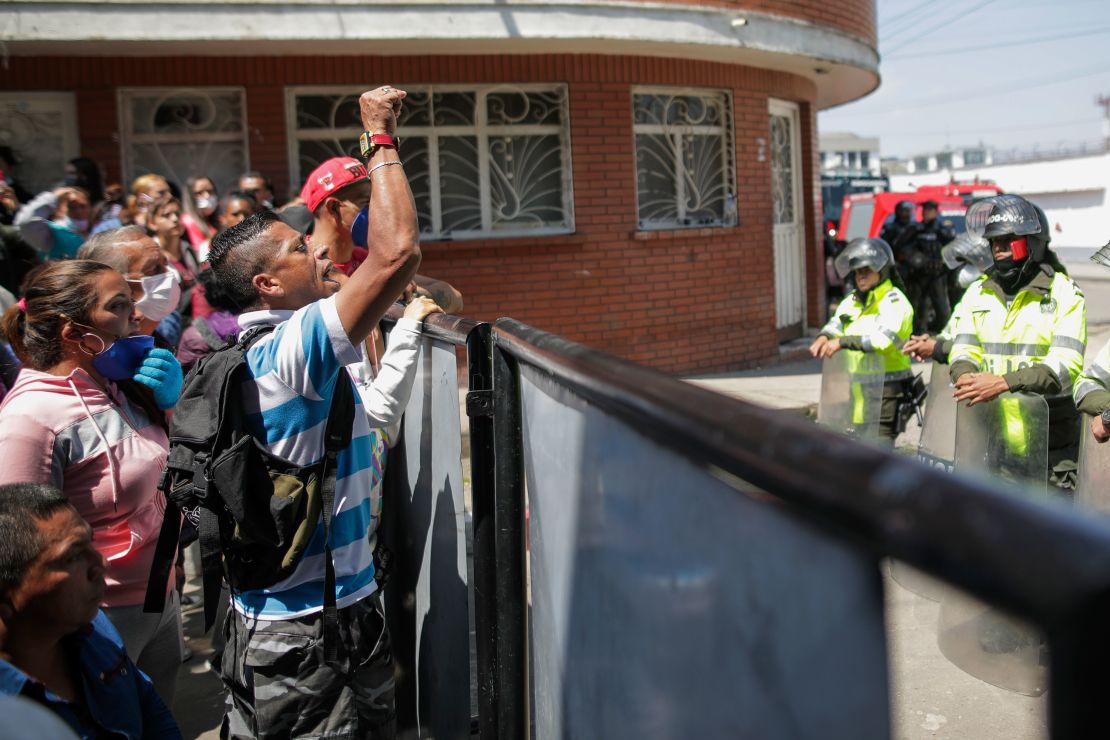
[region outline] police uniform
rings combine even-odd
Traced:
[[[1085,300],[1082,290],[1066,275],[1049,264],[1041,263],[1035,277],[1010,298],[990,275],[972,283],[961,302],[950,357],[952,381],[969,372],[987,372],[1004,378],[1011,392],[1027,392],[1044,396],[1049,406],[1049,466],[1056,466],[1065,459],[1074,459],[1078,437],[1078,417],[1072,398],[1072,387],[1080,377],[1087,336]]]
[[[901,347],[910,337],[913,325],[913,311],[905,295],[886,277],[863,297],[857,290],[850,293],[837,308],[835,313],[821,330],[820,335],[838,339],[843,350],[877,354],[882,358],[884,376],[883,395],[879,421],[884,435],[893,440],[897,433],[897,407],[906,382],[912,380],[909,357],[901,352]]]
[[[1085,371],[1080,374],[1074,385],[1073,396],[1078,411],[1093,416],[1099,415],[1110,406],[1110,341],[1101,350]]]
[[[929,221],[911,224],[898,238],[897,242],[892,245],[898,260],[903,265],[908,295],[915,312],[915,330],[920,333],[928,332],[929,328],[925,304],[927,298],[931,298],[935,315],[935,325],[944,326],[948,322],[950,314],[950,303],[948,293],[947,269],[941,258],[941,248],[956,238],[954,232],[937,218]]]

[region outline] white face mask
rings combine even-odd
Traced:
[[[158,323],[176,309],[181,296],[180,278],[176,270],[172,267],[168,267],[166,272],[157,275],[144,277],[136,280],[129,279],[128,282],[141,284],[145,295],[134,304],[146,317]]]
[[[196,199],[195,204],[197,210],[207,216],[211,214],[215,210],[218,205],[218,200],[214,197],[202,197]]]

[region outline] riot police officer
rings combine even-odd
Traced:
[[[942,327],[948,322],[951,306],[948,295],[947,269],[941,255],[941,249],[956,237],[950,226],[938,221],[938,204],[930,199],[922,204],[922,220],[907,227],[892,245],[899,263],[903,265],[904,275],[909,297],[915,313],[915,332],[922,333]],[[929,321],[927,305],[931,301],[934,321]]]
[[[993,263],[989,244],[984,238],[964,232],[941,249],[942,259],[955,277],[954,283],[960,291],[948,322],[941,331],[934,336],[926,334],[916,334],[903,346],[903,352],[920,361],[930,359],[942,364],[947,364],[960,314],[960,300],[970,285],[982,278],[985,272]]]
[[[858,238],[849,243],[835,261],[835,269],[843,277],[853,274],[855,289],[842,301],[810,347],[813,357],[828,358],[843,350],[878,354],[882,360],[883,384],[879,423],[883,435],[893,441],[899,430],[897,408],[906,391],[906,384],[912,382],[909,358],[901,353],[901,346],[910,336],[913,323],[912,308],[899,286],[901,281],[895,268],[892,250],[884,240],[876,238]]]
[[[1079,411],[1090,416],[1090,432],[1099,444],[1110,440],[1110,342],[1108,342],[1077,380],[1073,390],[1073,398]],[[1104,266],[1110,267],[1110,242],[1092,256],[1091,260]]]
[[[911,201],[903,200],[896,204],[893,219],[884,225],[880,233],[880,238],[893,248],[901,236],[912,224],[914,205]]]
[[[1078,418],[1070,389],[1081,372],[1087,336],[1085,298],[1048,246],[1051,237],[1044,211],[1017,195],[999,195],[975,203],[967,210],[968,231],[981,234],[990,244],[993,262],[984,278],[970,285],[961,302],[950,358],[950,376],[956,388],[955,398],[970,405],[990,401],[1006,393],[1024,392],[1044,396],[1049,408],[1049,466],[1054,468],[1053,482],[1062,487],[1065,471],[1074,469],[1078,438]]]

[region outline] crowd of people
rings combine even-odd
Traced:
[[[405,92],[385,85],[360,96],[364,160],[341,156],[322,163],[308,177],[297,198],[276,208],[273,186],[260,172],[243,173],[236,190],[220,194],[212,177],[194,176],[181,185],[155,173],[141,176],[128,189],[103,181],[99,166],[84,157],[69,162],[58,187],[34,196],[9,179],[0,186],[0,308],[4,308],[0,360],[0,453],[0,693],[17,699],[9,718],[46,706],[78,737],[179,737],[172,711],[176,678],[187,649],[183,638],[181,552],[199,536],[204,558],[225,549],[216,666],[228,690],[224,737],[393,737],[393,662],[378,590],[383,574],[375,534],[382,510],[382,472],[415,378],[420,323],[433,312],[460,310],[463,298],[451,285],[415,274],[420,260],[417,218],[394,132]],[[250,546],[251,562],[263,562],[279,549],[270,537],[251,538],[249,521],[221,523],[211,550],[203,514],[182,505],[183,486],[173,475],[179,454],[169,434],[214,411],[206,397],[230,398],[252,453],[210,444],[213,458],[262,461],[279,540],[292,516],[298,548],[280,551],[277,576],[235,578],[235,548]],[[385,341],[378,322],[398,299],[405,309]],[[220,377],[226,358],[240,358],[244,371]],[[285,497],[300,501],[299,513],[281,509]],[[214,497],[222,469],[211,468],[210,490]],[[278,490],[288,479],[301,487]]]

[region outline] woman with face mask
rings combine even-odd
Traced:
[[[152,336],[135,336],[140,321],[127,280],[105,264],[84,260],[71,260],[48,265],[28,280],[24,298],[3,315],[3,332],[25,367],[0,408],[0,483],[33,482],[53,485],[62,490],[94,531],[94,545],[106,562],[107,589],[102,606],[121,634],[127,649],[154,682],[166,704],[171,704],[177,670],[181,661],[180,616],[175,590],[168,588],[164,614],[144,614],[141,608],[165,507],[164,497],[156,487],[168,453],[165,411],[174,404],[180,388],[180,367],[168,351],[152,348]]]
[[[148,227],[165,256],[169,265],[175,272],[180,284],[178,303],[174,308],[185,318],[191,315],[192,294],[201,262],[188,241],[184,238],[185,230],[181,222],[182,215],[182,207],[179,200],[171,196],[158,201],[152,208]]]
[[[206,262],[208,249],[211,238],[220,231],[219,212],[219,198],[217,189],[213,180],[205,175],[189,178],[186,182],[186,187],[182,194],[182,204],[184,212],[180,218],[190,242],[193,246],[201,263]]]

